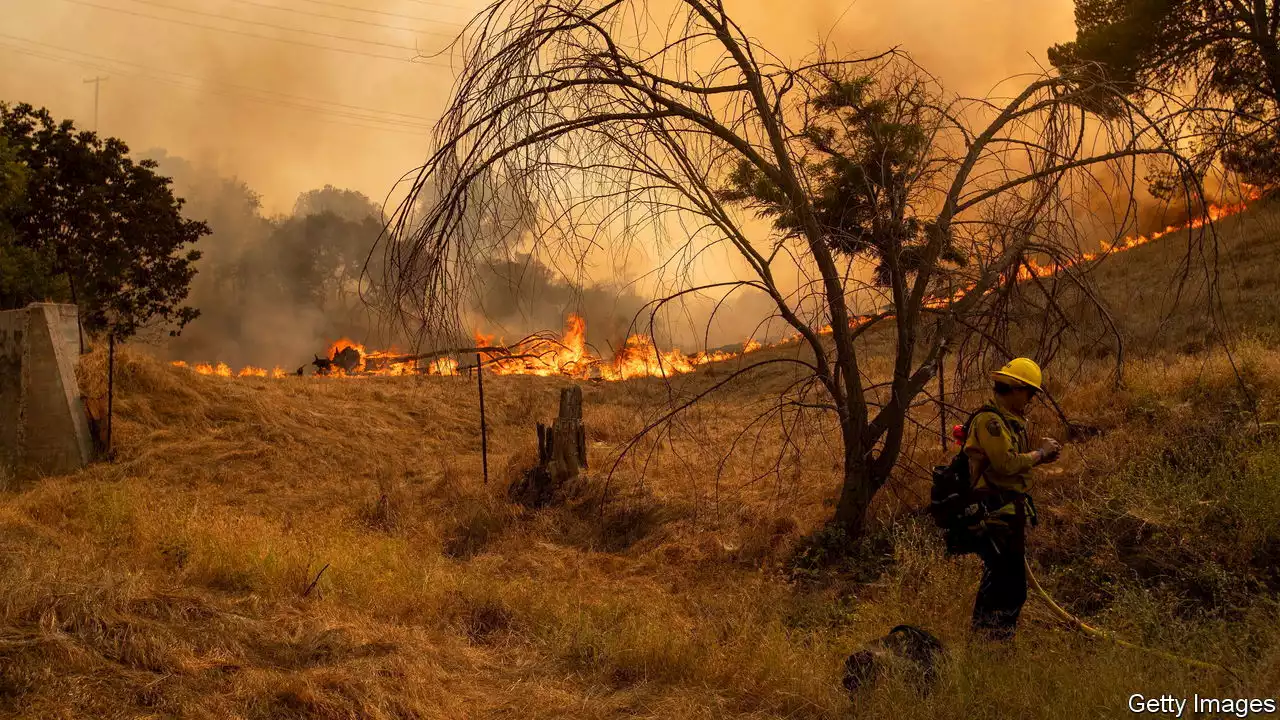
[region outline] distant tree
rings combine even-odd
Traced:
[[[1076,40],[1050,48],[1049,60],[1062,71],[1079,75],[1097,74],[1135,94],[1148,94],[1147,88],[1176,94],[1195,93],[1201,106],[1223,112],[1211,113],[1213,131],[1202,135],[1208,155],[1222,158],[1228,168],[1240,172],[1246,181],[1256,184],[1280,183],[1280,0],[1075,0]]]
[[[594,342],[619,348],[633,331],[632,320],[648,301],[627,284],[616,282],[577,282],[545,264],[531,254],[519,253],[509,256],[504,253],[487,259],[478,268],[477,291],[472,310],[485,318],[486,324],[503,332],[560,327],[568,314],[576,314],[584,319]],[[654,328],[656,334],[664,335],[667,327]]]
[[[258,279],[271,284],[272,292],[287,302],[323,308],[331,300],[345,301],[349,296],[354,298],[363,268],[370,251],[383,226],[378,216],[365,214],[358,220],[344,217],[327,210],[314,214],[295,215],[277,222],[268,241],[247,253],[244,258],[246,273],[257,273]]]
[[[206,221],[212,233],[200,243],[202,253],[191,288],[191,303],[200,308],[201,318],[166,346],[172,357],[269,366],[286,358],[310,358],[313,351],[342,335],[366,337],[369,311],[358,300],[359,290],[368,286],[368,277],[362,286],[360,274],[382,226],[381,211],[375,203],[359,192],[328,186],[299,194],[291,214],[272,217],[265,215],[260,195],[242,180],[156,148],[143,154],[157,162],[162,173],[173,178],[175,191],[185,198],[184,215]]]
[[[123,141],[76,130],[70,121],[56,122],[48,111],[23,104],[11,107],[0,105],[0,132],[25,167],[27,187],[23,198],[2,212],[14,232],[14,245],[30,253],[51,283],[57,275],[65,279],[68,298],[78,304],[86,330],[108,332],[119,338],[127,338],[146,324],[161,321],[175,324],[174,334],[199,313],[184,304],[200,253],[186,248],[208,232],[206,224],[181,217],[182,200],[173,196],[169,179],[156,175],[154,161],[133,162]],[[5,291],[5,302],[15,306],[46,298],[31,295]]]
[[[381,222],[382,216],[381,209],[362,193],[353,190],[337,188],[331,185],[326,185],[322,188],[301,193],[294,206],[293,215],[297,218],[329,212],[349,222],[363,222],[371,217]]]

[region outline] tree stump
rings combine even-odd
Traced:
[[[529,507],[541,507],[551,504],[566,485],[577,479],[581,470],[587,467],[585,428],[582,421],[582,392],[580,387],[572,386],[561,390],[559,414],[552,425],[537,423],[538,465],[530,469],[511,486],[510,494],[514,500]]]

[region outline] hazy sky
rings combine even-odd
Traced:
[[[454,75],[446,58],[410,62],[417,48],[425,54],[442,48],[483,0],[0,0],[0,102],[31,102],[91,128],[94,121],[94,85],[84,81],[102,75],[99,120],[100,131],[122,138],[136,151],[159,147],[242,179],[261,194],[267,212],[286,212],[300,192],[328,184],[357,189],[381,201],[402,174],[419,164],[427,151],[429,126],[443,106]],[[870,52],[900,45],[957,91],[979,95],[1010,74],[1035,70],[1049,44],[1071,38],[1074,32],[1070,0],[866,0],[850,3],[813,0],[728,0],[731,11],[752,34],[783,56],[805,56],[825,33],[842,51]]]

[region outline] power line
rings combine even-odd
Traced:
[[[466,10],[472,10],[472,8],[448,3],[442,3],[431,0],[407,0],[410,2],[430,7]]]
[[[158,8],[169,11],[182,13],[224,21],[247,24],[282,31],[299,33],[329,39],[333,39],[401,50],[416,52],[417,48],[373,40],[366,40],[339,34],[309,30],[259,21],[242,19],[181,7],[169,5],[151,0],[129,0],[134,3]]]
[[[214,88],[190,86],[172,79],[140,73],[119,73],[126,77],[136,77],[195,92],[205,92],[205,94],[242,97],[246,99],[273,105],[327,115],[331,117],[357,121],[358,123],[339,123],[370,129],[384,129],[391,132],[402,132],[418,136],[428,135],[429,127],[379,118],[336,110],[330,110],[267,97],[239,94]],[[102,65],[94,65],[82,60],[63,58],[56,56],[15,49],[11,46],[0,44],[0,47],[44,59],[84,65],[99,69]]]
[[[450,65],[415,58],[411,59],[330,46],[286,38],[268,36],[171,18],[162,17],[130,10],[101,5],[83,0],[62,0],[65,2],[153,20],[213,31],[222,32],[241,36],[352,55],[410,63],[417,65],[427,65],[452,69]],[[401,48],[416,51],[413,48]]]
[[[360,116],[348,116],[313,108],[303,108],[325,115],[335,116],[343,119],[332,119],[316,115],[308,116],[314,121],[369,130],[375,130],[422,137],[427,134],[425,130],[409,130],[392,125],[370,124],[350,121],[344,118],[360,120]],[[230,95],[230,93],[204,88],[198,88],[157,77],[125,73],[125,77],[136,77],[187,90],[216,95]],[[89,67],[97,67],[82,61],[57,57],[40,53],[17,50],[23,54],[54,61],[85,65]],[[281,104],[262,98],[247,98],[269,104]],[[15,49],[0,43],[0,49]],[[383,122],[369,117],[368,122],[378,123]]]
[[[333,106],[370,113],[376,115],[398,116],[409,121],[418,121],[424,124],[431,124],[433,119],[418,115],[343,103],[337,101],[317,99],[210,79],[169,70],[157,70],[144,64],[113,58],[11,35],[0,32],[0,38],[42,47],[65,54],[80,56],[103,62],[134,67],[149,73],[163,73],[205,84],[217,84],[244,91],[274,96],[302,102]]]
[[[317,5],[339,8],[357,12],[362,12],[377,15],[426,22],[431,22],[443,25],[448,25],[460,28],[465,26],[461,24],[446,22],[424,17],[406,15],[384,11],[364,8],[333,2],[330,0],[301,0]]]
[[[259,96],[223,91],[213,88],[203,88],[189,85],[157,75],[142,73],[122,73],[117,69],[108,67],[88,61],[71,58],[60,57],[46,53],[17,47],[0,41],[0,49],[6,49],[24,55],[55,61],[108,70],[130,77],[137,77],[191,91],[210,94],[239,97],[263,103],[298,109],[344,119],[345,120],[332,120],[312,115],[310,119],[351,127],[407,134],[421,137],[428,134],[429,126],[333,110],[275,99],[268,96]],[[359,122],[343,121],[354,120]]]
[[[417,33],[432,34],[453,37],[454,33],[422,29],[418,29],[380,23],[372,21],[341,17],[339,16],[307,11],[294,8],[247,0],[228,0],[243,5],[302,15],[307,17],[320,18],[386,29]]]
[[[220,95],[234,95],[261,102],[306,110],[339,117],[376,123],[382,123],[387,126],[346,123],[338,123],[345,125],[421,135],[425,133],[427,127],[394,121],[389,121],[374,117],[365,116],[275,100],[270,98],[232,93],[215,89],[195,87],[156,75],[141,73],[121,73],[116,69],[78,59],[61,57],[37,51],[19,48],[0,42],[0,49],[7,49],[24,55],[89,67],[107,69],[125,76],[142,78],[183,89]],[[420,129],[415,132],[398,129],[400,127]]]

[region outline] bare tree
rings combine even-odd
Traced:
[[[1045,274],[1045,264],[1060,270],[1037,295],[1039,312],[1052,319],[1061,282],[1090,297],[1082,251],[1097,247],[1096,192],[1122,188],[1127,199],[1143,156],[1174,156],[1156,118],[1117,98],[1124,111],[1091,116],[1100,89],[1056,76],[1034,77],[1012,97],[999,100],[950,97],[937,81],[897,52],[839,60],[820,54],[812,61],[790,67],[758,44],[726,13],[721,0],[673,0],[669,15],[643,0],[496,0],[469,25],[462,73],[437,135],[438,144],[387,235],[388,280],[399,313],[426,335],[457,333],[460,304],[471,287],[473,266],[511,238],[517,214],[524,246],[582,261],[593,252],[641,246],[659,261],[648,277],[661,293],[651,312],[692,293],[754,290],[768,294],[807,352],[750,363],[729,379],[784,362],[801,370],[780,406],[832,414],[838,421],[844,476],[834,521],[860,533],[872,501],[902,455],[911,406],[934,376],[943,347],[975,332],[994,337],[1021,279]],[[877,326],[892,334],[892,371],[879,379],[868,371],[863,336]],[[702,257],[724,247],[742,264],[736,278],[694,281]],[[1106,229],[1123,233],[1133,209],[1125,200]],[[431,197],[424,217],[410,216],[421,194]],[[704,391],[663,416],[668,420]],[[510,197],[527,198],[515,214]]]

